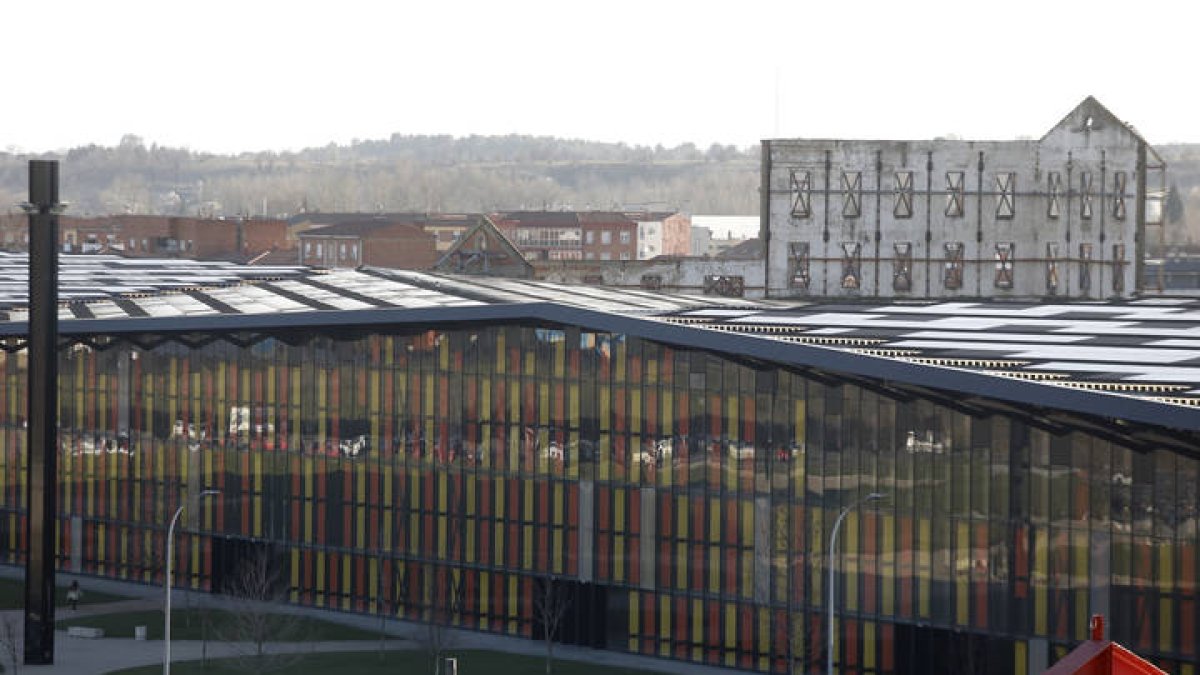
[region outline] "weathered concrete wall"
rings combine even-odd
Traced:
[[[1136,289],[1136,261],[1144,184],[1139,157],[1145,150],[1144,142],[1090,98],[1041,140],[1012,142],[779,140],[764,142],[764,173],[768,210],[767,281],[771,297],[808,296],[910,298],[1036,297],[1095,298],[1131,295]],[[961,263],[951,251],[961,248]],[[906,266],[904,250],[912,255]]]

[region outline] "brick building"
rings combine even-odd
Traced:
[[[437,252],[444,253],[468,231],[474,228],[479,222],[481,216],[477,214],[453,213],[398,212],[386,213],[313,213],[307,212],[295,215],[287,221],[290,234],[297,241],[301,233],[316,228],[349,223],[359,223],[370,220],[406,222],[418,225],[434,236]]]
[[[645,259],[661,255],[688,256],[691,249],[691,234],[690,217],[682,213],[634,211],[621,212],[599,211],[513,211],[495,213],[490,216],[500,229],[532,261],[557,261],[574,260],[615,261]]]
[[[583,259],[604,261],[615,260],[632,260],[637,258],[637,246],[638,224],[622,213],[610,212],[580,212],[578,216],[581,224],[583,237]]]
[[[143,215],[127,215],[84,218],[65,215],[60,218],[60,250],[66,253],[117,253],[127,257],[176,257],[194,259],[252,260],[273,252],[290,250],[286,221],[265,219],[205,219],[186,217]],[[0,218],[0,247],[9,251],[24,251],[28,249],[28,218],[22,214],[8,214]]]
[[[329,268],[356,268],[362,266],[423,270],[431,267],[438,259],[436,236],[424,229],[420,218],[405,220],[397,218],[372,218],[310,229],[299,234],[299,264]]]
[[[490,214],[490,217],[504,235],[513,242],[528,260],[582,260],[584,256],[583,226],[578,213],[571,211],[511,211]]]
[[[625,212],[626,217],[637,223],[638,240],[637,259],[648,259],[660,256],[691,256],[692,237],[690,216],[676,211],[651,212],[647,211]]]

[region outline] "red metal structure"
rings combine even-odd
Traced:
[[[1096,615],[1091,618],[1091,639],[1074,650],[1045,672],[1046,675],[1165,675],[1165,672],[1117,643],[1104,640],[1104,620],[1102,616]]]

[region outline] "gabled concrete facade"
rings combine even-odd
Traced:
[[[1157,218],[1163,163],[1143,139],[1090,96],[1038,141],[908,141],[764,140],[762,230],[765,246],[769,297],[1005,298],[1047,297],[1089,299],[1131,296],[1136,290],[1147,218]]]

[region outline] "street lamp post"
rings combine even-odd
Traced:
[[[177,508],[170,522],[166,546],[166,572],[164,584],[165,588],[164,650],[164,656],[163,671],[164,675],[170,675],[171,657],[171,602],[172,580],[173,536],[175,525],[186,506],[186,502]],[[220,494],[220,490],[205,490],[199,494],[198,498]]]
[[[871,493],[843,508],[835,522],[830,536],[828,570],[827,637],[827,675],[833,675],[834,671],[835,627],[835,573],[837,537],[841,524],[848,514],[869,501],[881,500],[887,496],[883,493]]]

